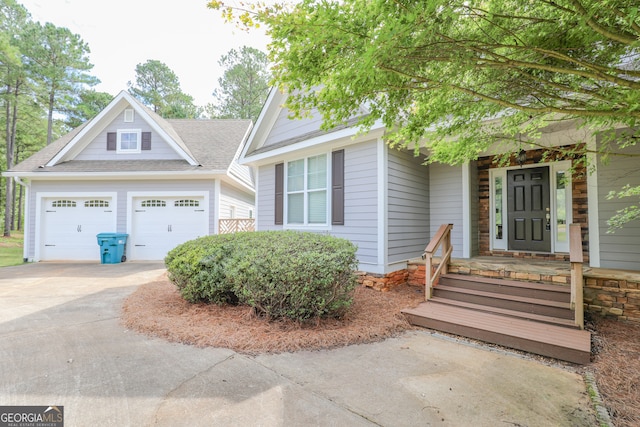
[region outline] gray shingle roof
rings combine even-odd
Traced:
[[[251,124],[251,120],[199,120],[189,119],[179,120],[175,119],[167,120],[161,118],[154,113],[147,109],[152,116],[167,133],[176,139],[179,145],[201,165],[192,167],[187,161],[179,160],[89,161],[72,160],[49,167],[44,166],[61,151],[88,122],[67,134],[22,162],[14,166],[9,172],[95,172],[196,171],[213,171],[228,170],[240,145]]]
[[[233,161],[240,144],[249,130],[251,120],[236,120],[232,119],[220,120],[192,120],[172,119],[167,121],[182,139],[189,148],[194,157],[204,169],[211,169],[216,170],[227,169]]]

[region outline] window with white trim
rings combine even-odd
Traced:
[[[286,225],[326,225],[328,214],[328,193],[327,188],[328,166],[327,155],[324,154],[289,162],[286,166]]]
[[[138,128],[138,130],[118,130],[117,135],[117,153],[139,153],[141,150],[141,132]]]

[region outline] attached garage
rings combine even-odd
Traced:
[[[203,194],[184,194],[170,196],[156,195],[134,196],[130,197],[132,208],[130,234],[128,243],[130,258],[134,260],[162,260],[171,249],[182,243],[195,238],[209,234],[208,219],[208,198]]]
[[[116,213],[115,198],[110,195],[98,194],[79,197],[66,194],[41,198],[40,235],[40,260],[99,260],[101,255],[97,244],[96,235],[101,232],[114,232],[116,228]]]

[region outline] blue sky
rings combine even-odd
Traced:
[[[212,93],[224,71],[218,65],[219,58],[231,49],[247,45],[266,51],[267,38],[263,31],[253,30],[249,33],[239,30],[232,24],[224,23],[218,11],[207,9],[205,0],[18,0],[31,14],[34,21],[50,22],[60,27],[66,27],[81,37],[91,48],[90,60],[94,65],[92,73],[102,81],[95,89],[114,95],[127,88],[127,82],[135,80],[135,66],[150,59],[159,60],[175,72],[181,82],[182,91],[194,97],[195,103],[202,106],[213,101]]]

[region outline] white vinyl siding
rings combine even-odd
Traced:
[[[421,255],[429,240],[429,192],[428,167],[422,164],[424,160],[422,157],[416,158],[411,153],[389,150],[388,165],[388,201],[387,205],[388,213],[388,255],[390,263],[407,260]]]
[[[452,238],[453,251],[452,256],[457,257],[463,257],[463,219],[462,170],[461,166],[451,166],[440,164],[432,164],[429,166],[430,202],[430,238],[434,236],[441,224],[453,223]]]
[[[634,186],[640,185],[640,170],[638,157],[630,157],[610,156],[608,164],[599,163],[597,169],[599,218],[600,262],[601,268],[610,268],[634,270],[640,270],[640,219],[625,224],[623,228],[611,233],[606,233],[609,227],[607,222],[617,211],[637,202],[638,198],[614,199],[608,200],[607,196],[610,191],[619,191],[623,186],[628,184]],[[636,145],[635,147],[630,147],[624,150],[624,154],[640,154],[640,146]]]

